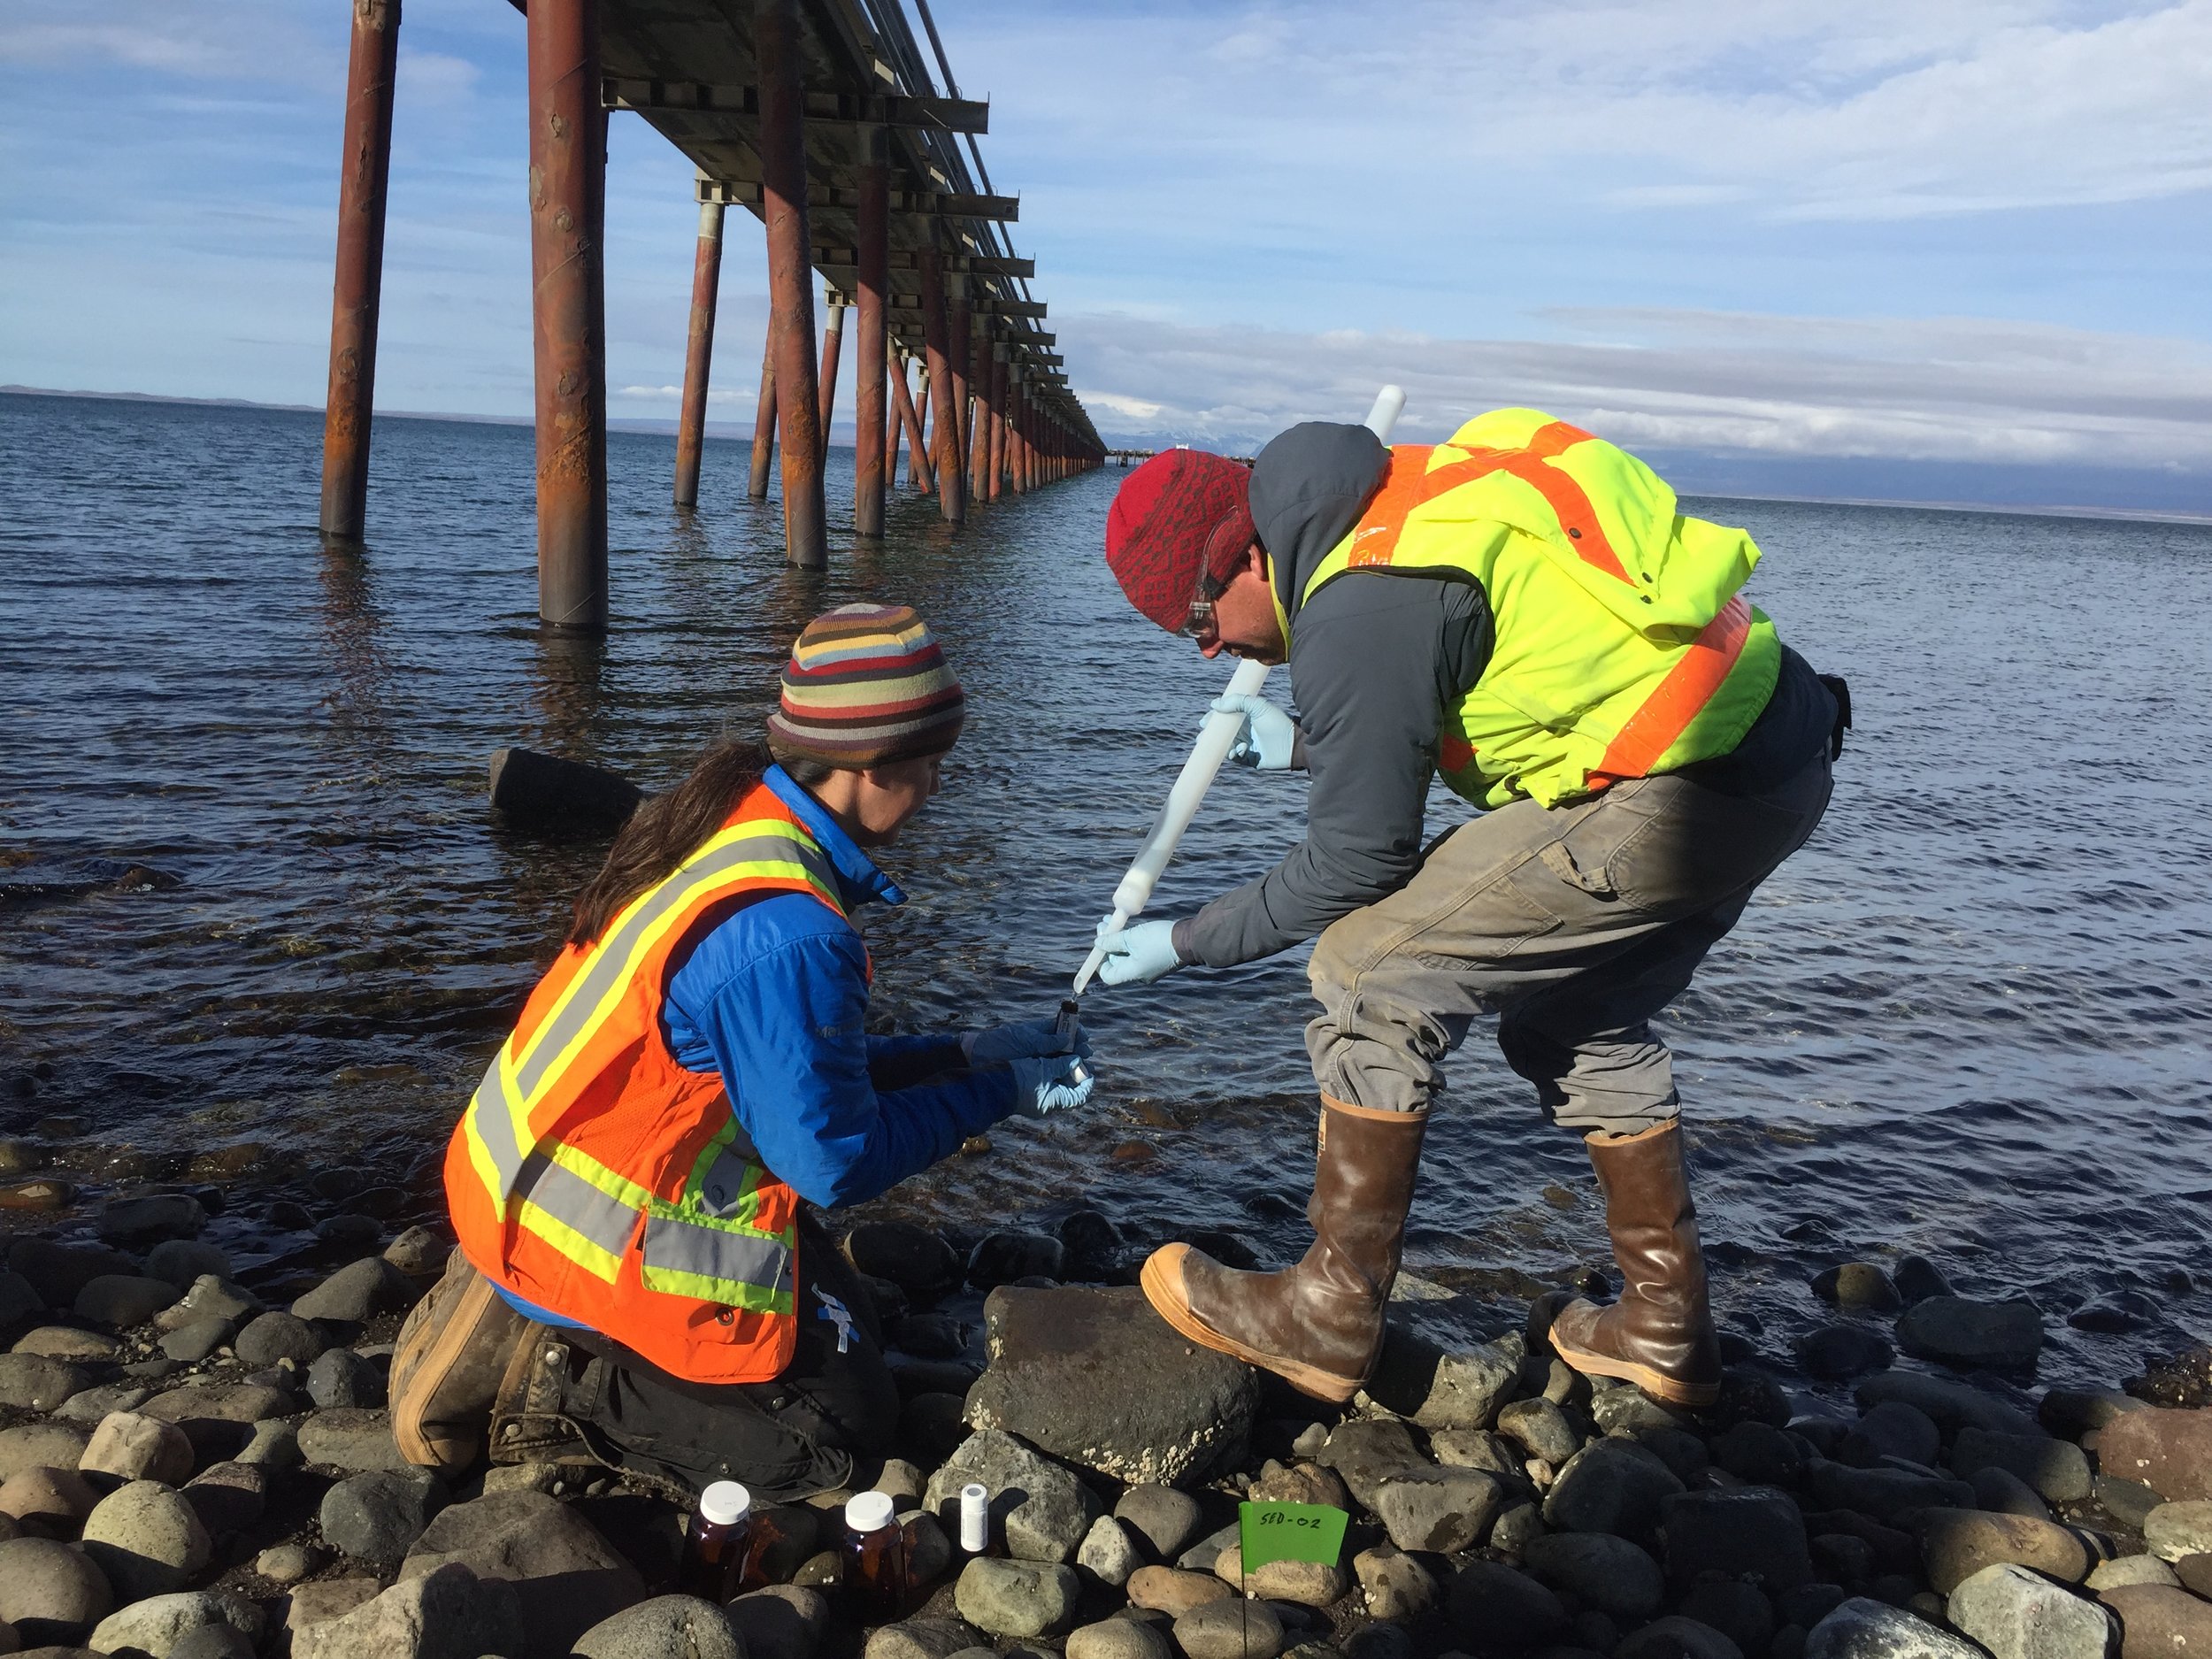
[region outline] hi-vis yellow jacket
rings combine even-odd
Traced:
[[[1386,480],[1350,533],[1313,569],[1300,603],[1345,572],[1374,569],[1432,577],[1460,572],[1481,583],[1495,625],[1493,654],[1477,682],[1446,716],[1439,735],[1440,772],[1462,797],[1495,808],[1525,795],[1548,807],[1586,796],[1618,780],[1666,772],[1731,752],[1767,704],[1779,671],[1779,643],[1771,622],[1739,594],[1761,555],[1747,533],[1679,515],[1674,492],[1644,464],[1609,443],[1537,411],[1511,408],[1473,418],[1444,445],[1394,447]]]

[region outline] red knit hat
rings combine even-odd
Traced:
[[[1178,448],[1156,455],[1134,470],[1120,487],[1110,511],[1106,530],[1106,557],[1110,568],[1133,606],[1166,631],[1180,631],[1203,573],[1225,578],[1257,537],[1247,499],[1250,470],[1240,462],[1203,451]]]

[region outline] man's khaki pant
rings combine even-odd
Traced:
[[[1463,1041],[1477,1014],[1498,1014],[1500,1047],[1511,1067],[1533,1084],[1551,1120],[1578,1132],[1635,1133],[1677,1115],[1671,1055],[1647,1022],[1686,987],[1698,963],[1738,919],[1755,887],[1812,833],[1830,797],[1831,767],[1824,753],[1782,787],[1764,795],[1732,797],[1670,775],[1621,783],[1588,800],[1549,810],[1525,799],[1468,822],[1432,846],[1417,874],[1400,891],[1332,925],[1319,938],[1309,972],[1323,1011],[1306,1030],[1315,1075],[1325,1094],[1372,1110],[1423,1110],[1444,1084],[1440,1061]]]

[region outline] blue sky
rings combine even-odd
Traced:
[[[1409,385],[1409,434],[1437,436],[1473,409],[1524,401],[1749,483],[1789,470],[1865,482],[1934,465],[1970,495],[1973,479],[2105,476],[2104,492],[2212,511],[2212,1],[2091,5],[2053,0],[1663,0],[1369,6],[941,3],[937,14],[964,93],[991,96],[993,179],[1024,199],[1016,247],[1033,255],[1075,386],[1109,434],[1245,446],[1298,418],[1355,414],[1383,378]],[[8,0],[0,27],[0,382],[313,403],[323,387],[347,5],[340,0]],[[520,19],[503,0],[407,0],[378,400],[386,408],[516,415],[530,407]],[[695,219],[688,165],[633,117],[616,116],[611,137],[608,314],[612,412],[672,417],[680,371]],[[764,316],[758,227],[733,214],[725,269],[717,418],[747,424]]]

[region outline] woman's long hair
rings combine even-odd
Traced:
[[[622,908],[672,874],[687,858],[718,831],[741,798],[756,786],[773,760],[764,746],[732,739],[710,746],[680,783],[642,802],[615,838],[602,867],[576,899],[568,943],[587,947],[595,942]]]

